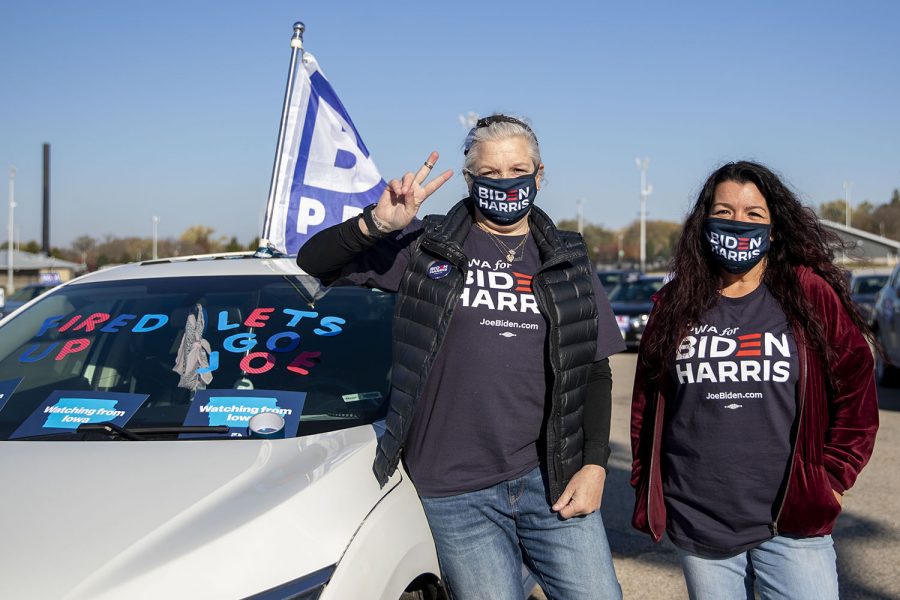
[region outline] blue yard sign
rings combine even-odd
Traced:
[[[249,434],[247,429],[250,418],[262,412],[272,412],[281,415],[285,422],[284,437],[294,437],[297,433],[306,395],[304,392],[261,390],[208,389],[197,391],[184,421],[184,426],[229,426],[228,437],[245,437]],[[181,434],[182,438],[205,437],[221,437],[222,434]]]
[[[71,431],[75,431],[81,423],[99,423],[108,422],[124,427],[129,420],[146,400],[149,395],[123,393],[84,391],[55,391],[37,407],[10,437],[12,439]]]

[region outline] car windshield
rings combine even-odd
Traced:
[[[856,294],[875,294],[887,283],[888,275],[873,275],[871,276],[862,276],[854,278],[853,283],[853,288],[851,293]]]
[[[257,412],[279,412],[286,420],[285,435],[304,435],[370,423],[384,416],[389,386],[391,317],[394,303],[393,294],[355,287],[324,289],[311,276],[250,276],[153,278],[64,286],[0,327],[0,440],[52,431],[75,428],[79,422],[112,421],[128,427],[175,427],[183,425],[229,425],[231,438],[245,435],[248,418]],[[92,414],[99,407],[116,408],[110,413]]]
[[[662,278],[653,278],[651,279],[639,279],[635,281],[624,281],[615,287],[609,295],[610,302],[620,302],[647,303],[651,302],[652,296],[662,287],[663,283]]]

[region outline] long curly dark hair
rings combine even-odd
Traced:
[[[833,264],[834,249],[847,249],[839,237],[822,226],[811,209],[802,205],[795,194],[770,170],[761,164],[746,161],[725,164],[712,173],[705,183],[687,219],[670,265],[673,278],[661,291],[662,297],[654,316],[655,323],[643,341],[641,356],[649,375],[655,378],[662,376],[678,345],[692,324],[696,324],[703,313],[715,304],[720,290],[719,267],[712,257],[704,233],[704,224],[713,203],[716,187],[724,182],[755,185],[767,202],[772,225],[772,239],[762,280],[782,307],[791,326],[799,326],[807,342],[827,361],[835,356],[836,349],[828,347],[821,320],[813,315],[811,307],[802,292],[794,267],[804,265],[811,268],[834,289],[854,323],[867,338],[873,340],[871,330],[852,303],[845,271]]]

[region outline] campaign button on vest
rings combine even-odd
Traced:
[[[436,260],[429,265],[427,271],[427,276],[432,279],[439,279],[448,275],[451,269],[451,265],[449,262]]]

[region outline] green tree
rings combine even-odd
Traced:
[[[877,230],[872,232],[895,240],[900,238],[900,202],[895,204],[893,201],[891,203],[883,204],[877,207],[873,213],[873,223]]]
[[[98,241],[89,235],[81,235],[74,240],[71,245],[73,250],[79,253],[88,253],[95,249]]]
[[[658,220],[647,220],[646,225],[646,261],[649,269],[663,269],[672,257],[682,230],[682,223]],[[636,220],[629,225],[623,232],[623,244],[625,252],[625,259],[629,262],[638,263],[640,259],[640,222]]]
[[[606,263],[615,261],[616,245],[614,232],[608,230],[599,225],[588,223],[584,223],[583,230],[583,235],[585,242],[591,261],[595,263]],[[560,229],[576,231],[578,225],[577,220],[572,219],[560,220],[557,225]]]
[[[876,206],[867,200],[852,208],[851,226],[872,233],[894,239],[900,238],[900,190],[894,189],[890,201]],[[818,212],[820,218],[841,224],[845,224],[846,216],[846,205],[844,199],[839,199],[820,204]]]
[[[846,202],[842,199],[837,199],[829,202],[823,203],[819,206],[818,214],[820,218],[837,223],[844,223],[846,219]]]
[[[878,233],[878,227],[873,214],[875,208],[869,201],[864,201],[852,210],[851,226],[873,233]]]
[[[181,254],[204,254],[222,251],[223,243],[213,238],[214,229],[206,226],[198,225],[194,225],[185,230],[180,236],[181,250]]]
[[[232,236],[229,240],[224,249],[227,252],[236,252],[245,250],[241,244],[240,244],[236,236]]]

